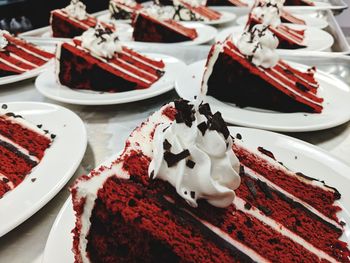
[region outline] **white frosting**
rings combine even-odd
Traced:
[[[0,52],[3,51],[5,51],[5,49],[8,44],[8,42],[4,35],[4,34],[8,34],[10,33],[4,30],[0,30]]]
[[[279,62],[279,57],[276,51],[279,42],[277,38],[266,26],[262,25],[255,25],[252,29],[245,32],[243,34],[236,44],[240,52],[246,56],[251,57],[252,63],[257,66],[261,66],[265,68],[270,68],[275,66]]]
[[[148,14],[149,16],[154,17],[160,20],[163,20],[172,19],[174,14],[174,10],[173,7],[169,6],[165,6],[151,5],[142,9],[144,13]]]
[[[190,127],[183,123],[174,122],[170,124],[159,125],[156,129],[152,144],[153,148],[153,158],[149,168],[149,173],[151,177],[161,179],[170,183],[176,188],[178,194],[186,200],[191,206],[197,207],[197,199],[205,199],[212,205],[218,207],[226,207],[230,205],[235,197],[234,190],[240,185],[239,166],[239,162],[232,150],[232,139],[229,135],[226,140],[223,135],[215,130],[207,129],[203,135],[197,126],[203,122],[208,122],[207,117],[198,112],[198,106],[194,105],[194,115],[195,119]],[[171,144],[170,153],[175,154],[188,150],[190,155],[170,167],[164,157],[168,150],[164,149],[163,144],[166,139]],[[187,165],[188,159],[196,163],[192,169]]]
[[[118,39],[117,33],[109,30],[106,30],[99,26],[95,28],[91,28],[84,32],[81,37],[81,42],[82,40],[81,46],[89,50],[94,55],[110,59],[110,58],[114,57],[116,52],[122,52],[122,46]]]
[[[251,14],[261,21],[262,24],[271,26],[276,27],[281,24],[281,21],[280,16],[282,11],[283,3],[284,5],[284,0],[269,0],[265,2],[259,2],[258,5],[254,6],[252,10],[251,9]]]
[[[64,9],[65,12],[70,16],[79,20],[83,20],[87,18],[86,6],[81,1],[77,0],[71,0],[70,4],[66,7]]]

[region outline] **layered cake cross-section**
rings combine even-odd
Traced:
[[[136,41],[149,42],[172,43],[187,41],[195,40],[198,36],[196,29],[185,26],[173,20],[173,9],[165,9],[156,5],[152,6],[137,12],[133,20],[133,39]]]
[[[322,104],[324,100],[318,94],[319,84],[314,77],[316,70],[315,68],[309,68],[305,73],[292,67],[284,61],[280,59],[276,51],[278,40],[268,28],[262,25],[257,25],[251,30],[245,32],[235,45],[229,36],[223,43],[218,43],[213,46],[208,57],[202,84],[202,92],[215,98],[221,101],[233,103],[240,107],[251,107],[267,109],[282,112],[302,112],[321,113],[323,108]]]
[[[76,181],[72,189],[73,204],[76,218],[73,248],[76,262],[350,262],[350,255],[347,243],[340,240],[344,230],[344,223],[338,219],[337,214],[341,209],[336,202],[342,197],[337,190],[305,175],[289,170],[275,159],[273,153],[264,148],[248,149],[239,134],[233,139],[219,112],[212,113],[208,104],[178,100],[164,106],[133,131],[126,142],[124,151],[109,165],[99,167]]]
[[[0,77],[2,77],[21,74],[40,67],[47,63],[51,59],[54,57],[54,54],[45,51],[40,48],[21,39],[17,37],[12,36],[8,31],[0,30]]]
[[[52,31],[52,37],[71,38],[82,35],[84,31],[88,30],[89,28],[93,28],[100,24],[104,27],[112,30],[116,30],[115,25],[110,24],[99,21],[93,16],[86,12],[86,7],[81,1],[77,0],[71,0],[71,3],[66,7],[62,9],[56,9],[51,12],[50,22]]]
[[[57,48],[56,59],[56,73],[58,82],[63,85],[73,89],[98,91],[103,92],[121,92],[148,88],[163,76],[165,65],[162,61],[155,60],[141,54],[121,44],[118,40],[117,34],[108,29],[100,27],[94,29],[90,29],[84,32],[82,36],[74,39],[74,41],[59,44]]]
[[[37,126],[27,121],[21,116],[7,110],[7,104],[2,104],[0,111],[0,192],[0,199],[8,192],[12,190],[20,184],[42,160],[44,158],[45,152],[51,145],[56,135],[50,133],[46,130],[41,129],[42,125],[40,124]]]

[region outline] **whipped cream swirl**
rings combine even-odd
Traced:
[[[193,105],[184,100],[175,101],[175,108],[177,109],[176,120],[170,124],[161,124],[156,128],[152,144],[153,150],[153,158],[149,167],[149,176],[152,178],[157,178],[168,182],[174,186],[178,194],[188,202],[191,206],[197,207],[197,199],[206,199],[208,203],[214,206],[223,208],[229,206],[233,201],[235,197],[235,190],[240,185],[239,166],[239,162],[232,149],[232,138],[229,133],[228,129],[219,112],[217,112],[213,115],[208,104]]]
[[[5,51],[5,49],[8,44],[8,42],[5,36],[4,35],[4,34],[8,34],[10,33],[5,30],[0,30],[0,52],[3,51]]]
[[[265,2],[258,2],[258,4],[252,9],[251,14],[261,21],[262,24],[275,27],[279,26],[281,23],[280,15],[281,13],[281,8],[283,7],[284,1],[278,0],[269,0]]]
[[[86,6],[81,1],[77,0],[71,0],[70,4],[66,7],[64,9],[66,13],[70,16],[79,20],[83,20],[87,18]]]
[[[154,17],[160,20],[163,20],[172,19],[173,15],[174,15],[174,11],[173,7],[169,6],[161,6],[155,5],[151,5],[142,9],[143,12],[152,17]]]
[[[269,68],[273,67],[278,63],[279,59],[276,49],[279,43],[278,38],[269,30],[267,26],[259,24],[261,25],[256,25],[252,28],[244,33],[238,41],[237,46],[240,52],[248,58],[251,62],[257,66],[261,66],[265,68]]]
[[[81,46],[89,50],[93,55],[103,57],[109,59],[114,57],[116,53],[122,51],[122,46],[118,39],[117,33],[109,29],[105,29],[99,25],[95,28],[91,28],[84,32],[81,37]]]

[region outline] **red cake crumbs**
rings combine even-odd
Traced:
[[[171,121],[175,120],[176,112],[177,112],[175,108],[170,106],[168,107],[167,107],[163,110],[162,115],[167,116]]]

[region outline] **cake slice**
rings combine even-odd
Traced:
[[[40,49],[40,48],[21,39],[13,36],[8,32],[0,29],[0,77],[2,77],[21,74],[26,72],[40,67],[47,63],[55,55]]]
[[[142,5],[133,0],[110,0],[109,4],[109,8],[111,19],[120,20],[126,20],[131,19],[133,14],[138,10],[142,8]]]
[[[283,3],[280,2],[276,4],[273,4],[272,1],[265,1],[267,2],[258,1],[251,10],[246,27],[251,30],[256,24],[262,24],[268,26],[270,31],[271,31],[276,35],[279,40],[279,44],[278,48],[287,49],[293,49],[304,48],[306,47],[305,40],[304,36],[305,30],[299,30],[293,29],[288,26],[281,24],[281,18]],[[292,17],[288,16],[289,20]]]
[[[115,33],[107,29],[97,28],[88,30],[79,38],[75,38],[73,42],[62,43],[58,45],[56,55],[56,71],[58,82],[63,85],[74,89],[89,90],[107,92],[120,92],[148,88],[160,78],[164,73],[164,62],[154,60],[140,54],[125,46],[121,45]]]
[[[155,6],[137,12],[133,20],[133,39],[136,41],[148,42],[169,43],[173,43],[193,40],[198,37],[197,31],[193,28],[186,27],[180,24],[172,19],[173,12],[166,13],[161,7]]]
[[[221,13],[199,4],[196,0],[192,1],[184,0],[174,0],[174,6],[175,12],[173,18],[173,19],[183,21],[212,21],[219,20],[221,16]]]
[[[93,28],[97,26],[97,24],[101,24],[104,28],[108,28],[115,31],[115,26],[111,24],[106,23],[99,21],[94,17],[88,14],[85,10],[85,5],[78,0],[71,0],[71,4],[62,9],[51,10],[51,14],[50,21],[52,32],[52,37],[71,38],[82,35],[82,33],[90,28]]]
[[[8,106],[3,104],[0,111],[0,194],[0,199],[8,192],[12,190],[20,184],[26,177],[40,162],[44,156],[45,152],[51,145],[55,136],[47,131],[40,129],[41,125],[36,126],[27,121],[21,116],[7,110]]]
[[[296,24],[301,25],[306,25],[305,21],[302,19],[295,16],[291,13],[285,10],[281,10],[281,22],[286,23]]]
[[[278,162],[272,152],[261,147],[248,150],[240,135],[232,138],[219,112],[212,114],[208,104],[178,100],[164,106],[133,131],[127,140],[123,152],[110,165],[98,167],[88,175],[82,176],[71,189],[76,220],[73,247],[76,262],[287,262],[350,262],[350,255],[347,243],[339,240],[343,233],[344,222],[339,221],[336,214],[341,209],[336,202],[342,197],[337,190],[303,174],[291,171]]]
[[[277,40],[270,31],[266,28],[256,26],[254,32],[245,32],[236,46],[229,37],[222,43],[218,43],[213,46],[208,57],[202,85],[202,92],[219,100],[233,103],[240,107],[253,107],[273,110],[281,112],[304,112],[321,113],[323,108],[322,104],[323,100],[317,93],[319,86],[318,82],[314,79],[315,68],[308,69],[307,72],[302,72],[290,66],[284,61],[279,59],[277,54],[274,49],[278,44]]]

